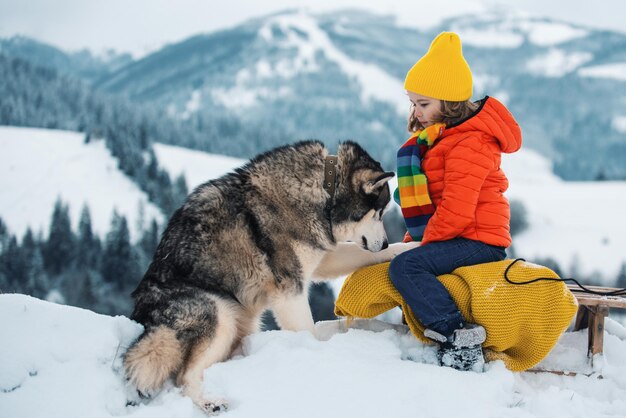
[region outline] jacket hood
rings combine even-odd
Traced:
[[[484,132],[494,137],[498,142],[503,153],[513,153],[520,149],[522,142],[521,129],[512,115],[502,103],[491,97],[487,96],[480,101],[480,106],[475,113],[468,118],[460,122],[445,129],[442,137],[446,137],[455,134],[473,131],[479,131]]]

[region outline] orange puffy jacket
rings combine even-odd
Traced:
[[[425,229],[422,244],[462,237],[483,242],[491,245],[507,247],[511,244],[510,227],[510,210],[508,201],[503,194],[508,189],[508,180],[500,167],[501,161],[501,153],[513,153],[521,147],[521,130],[512,115],[502,103],[491,97],[486,97],[481,102],[478,110],[469,118],[458,124],[449,126],[426,153],[421,164],[427,178],[430,197],[436,209]],[[407,233],[404,242],[412,240]]]

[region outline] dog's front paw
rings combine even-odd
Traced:
[[[377,262],[381,263],[390,261],[398,255],[410,250],[416,248],[420,246],[419,242],[412,241],[407,243],[397,243],[391,244],[387,249],[375,254],[378,258]]]
[[[394,247],[394,257],[400,254],[418,247],[421,246],[421,242],[411,241],[409,242],[403,243],[405,242],[392,244]]]
[[[225,399],[217,398],[213,398],[211,399],[204,399],[197,404],[203,412],[210,416],[214,416],[227,411],[229,407],[229,403]]]

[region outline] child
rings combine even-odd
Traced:
[[[434,39],[428,51],[407,73],[405,88],[412,105],[408,128],[414,135],[398,150],[398,187],[393,197],[400,204],[408,231],[404,241],[421,241],[421,246],[398,255],[390,264],[389,273],[391,280],[419,320],[427,328],[424,335],[440,343],[438,356],[441,363],[462,370],[482,370],[484,360],[481,345],[487,336],[480,325],[467,324],[446,289],[435,276],[449,273],[459,267],[502,260],[506,257],[505,250],[511,243],[509,228],[510,210],[504,194],[509,182],[500,167],[502,152],[511,153],[521,147],[521,132],[519,126],[504,105],[489,96],[475,103],[470,101],[472,91],[472,73],[462,54],[461,42],[457,34],[445,31]]]

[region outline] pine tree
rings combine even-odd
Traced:
[[[569,273],[571,277],[580,281],[583,282],[585,278],[581,276],[581,263],[578,254],[574,254],[569,268]]]
[[[111,224],[111,228],[106,237],[102,258],[102,262],[101,273],[105,281],[112,284],[117,290],[124,290],[132,288],[138,282],[141,277],[139,259],[137,253],[131,244],[126,218],[114,211]]]
[[[52,275],[59,275],[63,270],[68,269],[73,265],[75,255],[76,243],[75,237],[71,229],[71,224],[69,214],[69,207],[63,204],[59,197],[55,204],[50,227],[49,237],[43,251],[44,263],[47,272]]]
[[[558,262],[554,258],[550,257],[545,257],[547,258],[537,258],[532,261],[535,263],[544,266],[554,271],[559,277],[564,278],[565,278],[563,271],[561,267]],[[577,279],[579,278],[575,277],[573,277]]]
[[[2,291],[24,293],[24,281],[26,274],[25,263],[21,249],[15,236],[10,237],[6,250],[2,253],[3,263],[2,261],[6,284],[6,288]]]
[[[159,196],[159,206],[167,217],[170,217],[178,207],[175,194],[173,189],[171,180],[168,173],[166,171],[159,169],[159,172],[157,182],[157,186],[160,193]]]
[[[10,237],[10,235],[7,227],[1,217],[0,220],[0,254],[4,253],[3,252],[7,247]]]
[[[150,141],[148,135],[148,125],[146,120],[142,119],[139,125],[138,130],[138,136],[139,146],[141,150],[145,150],[149,148],[150,146]]]
[[[149,228],[144,232],[140,241],[139,246],[143,253],[146,260],[151,261],[155,253],[160,240],[158,224],[154,218],[151,223]]]
[[[101,246],[100,239],[93,233],[90,212],[88,207],[85,203],[81,212],[78,229],[77,250],[76,265],[79,270],[98,269],[101,255]]]
[[[88,309],[95,310],[99,302],[98,291],[101,285],[100,279],[98,273],[91,270],[81,270],[79,271],[73,271],[70,277],[67,277],[64,283],[64,295],[66,295],[66,300],[68,304]]]
[[[5,293],[9,290],[9,285],[7,276],[5,273],[3,263],[3,258],[1,254],[0,255],[0,294]]]
[[[620,271],[618,275],[616,283],[616,287],[621,288],[626,288],[626,262],[623,262]]]
[[[22,256],[25,264],[24,269],[24,283],[23,292],[35,297],[44,298],[50,290],[50,283],[44,268],[44,264],[39,242],[36,241],[29,227],[22,241]]]
[[[529,225],[527,211],[525,207],[521,201],[517,200],[512,200],[510,203],[510,232],[512,236],[516,236],[520,233],[527,229]]]
[[[177,208],[181,206],[184,202],[189,192],[186,180],[184,173],[178,176],[175,181],[174,186],[174,190],[176,206]]]
[[[8,247],[8,243],[10,239],[8,229],[4,223],[1,217],[0,220],[0,293],[8,291],[8,277],[6,273],[5,258],[5,252]]]

